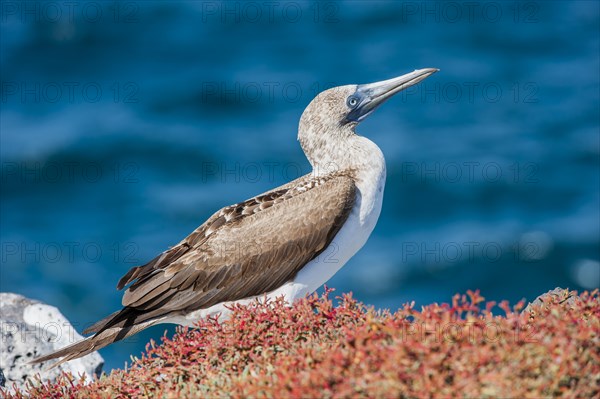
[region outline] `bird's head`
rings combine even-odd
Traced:
[[[395,94],[418,83],[439,70],[434,68],[427,68],[414,71],[405,75],[387,80],[373,83],[335,87],[322,92],[315,97],[307,107],[303,113],[300,121],[298,138],[305,152],[314,166],[321,154],[326,155],[327,144],[335,143],[342,139],[356,135],[354,131],[356,126],[376,109],[380,105]]]

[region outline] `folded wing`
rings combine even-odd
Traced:
[[[125,327],[172,315],[185,314],[195,310],[207,308],[221,302],[238,300],[270,292],[291,280],[304,265],[317,256],[328,246],[347,218],[355,202],[356,190],[353,179],[344,175],[333,175],[316,179],[307,179],[300,185],[288,185],[238,204],[223,209],[216,213],[178,245],[164,252],[146,265],[131,269],[119,282],[118,288],[131,284],[124,294],[122,302],[124,309],[97,323],[85,332],[97,332],[110,327]]]

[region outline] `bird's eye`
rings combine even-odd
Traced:
[[[349,96],[347,100],[347,104],[350,108],[354,108],[358,103],[358,99],[356,97],[352,96]]]

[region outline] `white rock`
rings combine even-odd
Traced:
[[[65,363],[51,370],[45,370],[49,364],[39,364],[31,365],[27,363],[41,355],[47,354],[82,339],[62,313],[56,308],[17,294],[9,293],[0,293],[0,372],[5,378],[5,387],[10,391],[15,383],[18,388],[24,388],[27,380],[39,373],[43,381],[54,380],[64,371],[70,372],[74,376],[85,375],[87,380],[91,380],[93,375],[97,375],[101,373],[104,361],[96,351],[82,358]]]

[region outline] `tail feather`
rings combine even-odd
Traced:
[[[113,321],[116,316],[122,313],[122,310],[119,310],[102,319],[96,322],[91,326],[83,330],[83,334],[86,334],[97,333],[110,323],[112,321]]]
[[[81,357],[98,350],[110,344],[133,335],[160,321],[158,320],[153,320],[131,326],[125,327],[119,327],[109,328],[102,331],[93,336],[84,339],[59,350],[33,360],[29,363],[36,364],[63,357],[62,359],[52,365],[47,369],[51,369],[71,360]]]

